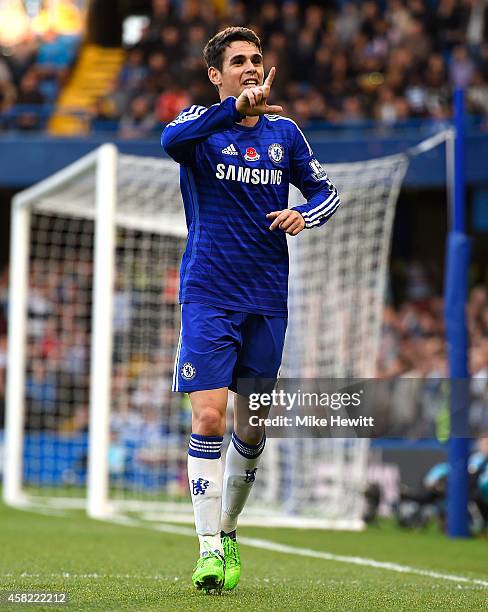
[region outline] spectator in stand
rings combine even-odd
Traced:
[[[453,48],[449,70],[450,80],[454,88],[465,88],[469,86],[474,75],[475,67],[474,63],[469,56],[466,47],[461,45],[459,45]]]
[[[91,122],[91,129],[96,132],[111,131],[118,128],[118,121],[114,120],[115,115],[114,112],[113,107],[107,97],[100,97],[95,102],[92,113]]]
[[[473,75],[472,80],[467,92],[467,99],[470,111],[476,115],[484,115],[488,117],[488,83],[484,80],[480,71],[476,71]]]
[[[177,20],[174,15],[174,6],[170,0],[152,0],[152,13],[150,23],[145,34],[145,40],[149,45],[156,44],[159,39],[162,28],[169,23],[173,23]]]
[[[465,2],[469,15],[467,19],[466,30],[466,42],[472,53],[476,56],[483,41],[488,39],[488,3],[484,0],[465,0]]]
[[[180,29],[174,25],[166,25],[162,30],[158,47],[165,55],[167,57],[169,65],[177,67],[184,58],[186,54],[183,51]]]
[[[262,4],[260,14],[261,38],[264,46],[266,46],[270,37],[276,32],[280,32],[282,30],[282,26],[279,9],[275,2],[267,1]]]
[[[49,371],[41,359],[35,359],[32,365],[32,369],[26,380],[27,419],[27,428],[36,430],[43,429],[50,429],[53,424],[52,420],[55,416],[57,392],[55,374]]]
[[[159,97],[156,103],[156,117],[159,122],[167,123],[176,117],[180,110],[190,105],[191,101],[185,89],[184,89],[177,83],[175,83],[168,87]]]
[[[40,82],[40,88],[45,98],[50,102],[54,102],[58,95],[60,88],[66,80],[71,65],[74,61],[77,51],[78,41],[77,37],[61,35],[51,28],[44,33],[37,55],[36,64],[39,72]]]
[[[300,82],[310,82],[313,72],[313,65],[316,48],[316,40],[315,33],[311,30],[302,29],[297,38],[292,44],[289,49],[288,64],[290,68],[290,75],[293,80]]]
[[[122,138],[143,138],[148,136],[152,131],[156,125],[154,115],[151,110],[151,106],[146,96],[139,95],[132,100],[129,107],[129,111],[122,116],[119,127],[119,136]]]
[[[468,7],[457,0],[439,0],[436,15],[435,24],[436,22],[435,38],[437,49],[441,52],[450,52],[455,45],[459,45],[464,41],[468,18]]]
[[[376,107],[376,119],[381,123],[385,125],[391,125],[397,120],[396,99],[395,95],[392,89],[385,85],[379,90],[378,101]]]
[[[362,107],[361,100],[359,96],[346,96],[344,100],[341,117],[341,122],[346,125],[352,125],[350,126],[361,124],[366,119],[365,114]]]
[[[35,62],[38,49],[38,42],[35,36],[31,33],[24,36],[19,42],[9,48],[9,54],[7,60],[12,76],[13,84],[18,85],[22,77]]]
[[[0,57],[0,114],[7,111],[12,105],[16,96],[16,90],[12,82],[11,72],[6,61]],[[0,121],[0,130],[2,126],[1,118]]]
[[[40,81],[36,70],[33,68],[24,75],[21,80],[20,86],[16,101],[16,105],[32,108],[26,108],[17,115],[15,123],[17,129],[22,130],[35,130],[40,128],[42,124],[42,111],[35,108],[43,105],[45,100],[40,90]]]
[[[127,92],[129,95],[138,92],[147,76],[149,71],[145,61],[143,50],[139,47],[135,47],[129,51],[126,62],[119,75],[119,88]]]

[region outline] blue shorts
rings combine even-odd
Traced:
[[[182,308],[182,320],[173,378],[173,391],[187,392],[228,387],[233,391],[237,391],[237,379],[261,379],[276,380],[281,362],[287,322],[287,317],[244,313],[196,303],[183,303]]]

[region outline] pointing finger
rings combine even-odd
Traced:
[[[272,83],[273,83],[276,72],[276,68],[273,66],[270,70],[266,79],[264,82],[264,86],[271,87]]]

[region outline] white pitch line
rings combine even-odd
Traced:
[[[488,581],[484,580],[449,574],[388,562],[377,561],[373,559],[333,554],[328,552],[296,547],[261,539],[240,537],[239,542],[245,545],[259,549],[320,559],[342,563],[357,565],[407,574],[411,574],[459,583],[465,583],[488,588]],[[115,524],[148,529],[172,534],[195,537],[195,531],[191,528],[167,524],[152,524],[121,515],[118,515],[103,521]],[[39,510],[33,508],[33,513]],[[44,512],[49,515],[49,509]]]
[[[459,583],[467,583],[488,588],[488,581],[469,577],[443,573],[390,562],[384,562],[362,557],[340,555],[282,544],[267,540],[244,537],[239,537],[239,543],[259,549],[314,558],[342,563],[351,564],[407,574],[412,574],[431,578]],[[146,528],[167,533],[195,537],[195,533],[193,529],[167,524],[158,524],[152,525],[127,517],[117,517],[107,521],[129,526]]]

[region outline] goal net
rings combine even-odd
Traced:
[[[4,499],[11,504],[25,503],[88,507],[90,515],[102,517],[116,511],[142,512],[148,520],[192,520],[185,464],[192,416],[187,395],[171,393],[174,357],[179,334],[178,269],[186,238],[177,164],[167,160],[119,155],[111,144],[105,146],[15,197],[13,206],[9,327],[9,352]],[[409,159],[404,154],[353,164],[327,164],[327,172],[341,194],[342,208],[323,229],[303,232],[291,242],[289,326],[281,375],[296,378],[373,377],[379,338],[388,256],[395,205]],[[270,439],[244,520],[261,524],[360,528],[368,442],[360,439]],[[290,206],[298,203],[301,194],[291,189]]]

